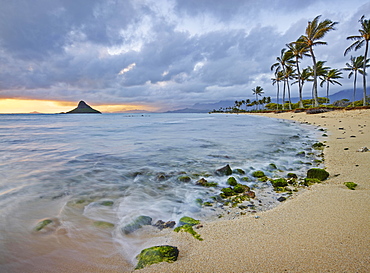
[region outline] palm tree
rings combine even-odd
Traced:
[[[299,60],[303,58],[303,56],[310,56],[308,53],[309,49],[308,48],[303,42],[302,38],[300,38],[295,42],[297,43],[291,43],[286,45],[294,58],[295,58],[295,65],[297,69],[297,74],[299,89],[299,98],[300,96],[299,107],[303,109],[303,104],[302,99],[303,101],[302,95],[302,91],[303,87],[300,78],[300,73],[301,75],[299,64]]]
[[[370,20],[366,20],[364,14],[359,21],[361,25],[361,29],[358,30],[360,34],[361,35],[347,37],[347,40],[352,40],[356,41],[345,50],[344,55],[345,55],[354,48],[355,52],[358,48],[359,50],[365,43],[365,47],[364,60],[367,60],[367,56],[369,47],[370,33]],[[366,70],[367,64],[366,66],[367,61],[363,63],[363,106],[367,105],[366,104]]]
[[[278,110],[279,106],[279,89],[280,83],[283,79],[283,72],[281,71],[276,71],[275,74],[275,78],[271,78],[272,82],[273,85],[277,84],[277,109],[275,110]]]
[[[299,79],[301,83],[301,87],[303,91],[303,87],[305,83],[305,82],[309,81],[313,81],[314,80],[310,78],[313,76],[313,75],[311,70],[310,67],[303,69],[301,73],[300,74]],[[298,78],[297,81],[296,81],[291,84],[295,84],[298,83]],[[301,107],[301,104],[300,107],[303,108],[304,108],[303,102]]]
[[[327,85],[327,91],[326,93],[327,103],[329,103],[329,84],[337,84],[342,85],[341,83],[336,80],[337,79],[342,79],[342,72],[338,69],[329,69],[325,74],[320,77],[321,81],[320,86],[323,87],[323,85],[326,81]]]
[[[292,57],[293,57],[291,53],[292,52],[287,51],[284,47],[281,51],[280,57],[277,57],[276,60],[278,61],[271,66],[271,70],[274,70],[275,68],[275,74],[280,71],[284,74],[282,75],[284,75],[287,67],[288,66],[293,64]],[[284,111],[284,102],[285,96],[286,84],[285,77],[283,76],[284,81],[283,92],[283,102],[282,106]]]
[[[316,73],[317,77],[323,77],[327,74],[330,69],[330,67],[327,67],[323,65],[327,62],[325,61],[317,61],[316,66]],[[309,69],[311,74],[314,75],[314,68],[309,66],[308,69]],[[314,90],[312,90],[313,101],[314,105],[318,106],[318,104],[316,105],[315,103],[315,99]],[[316,95],[317,97],[317,92]]]
[[[350,71],[349,75],[348,73],[348,78],[351,78],[353,74],[354,76],[354,87],[353,100],[352,105],[354,106],[356,91],[356,85],[357,77],[357,73],[360,73],[362,76],[364,73],[363,69],[363,65],[364,57],[362,56],[355,57],[351,56],[350,61],[351,59],[351,63],[346,63],[347,68],[343,68],[343,70]],[[369,64],[367,64],[369,62],[369,58],[366,63],[366,64],[366,68],[370,66]]]
[[[314,106],[317,107],[318,105],[317,82],[317,71],[316,66],[317,68],[316,58],[314,54],[313,47],[319,45],[325,45],[328,43],[319,40],[324,37],[326,33],[330,31],[335,29],[334,26],[339,22],[332,22],[331,20],[327,19],[319,23],[320,16],[315,17],[313,21],[309,21],[305,31],[305,35],[302,35],[299,40],[294,43],[305,45],[309,50],[313,63],[313,88]]]
[[[291,104],[290,87],[289,83],[289,79],[292,79],[295,71],[291,65],[290,65],[286,67],[284,76],[285,78],[286,84],[287,82],[288,96],[289,106],[289,110],[292,110]],[[284,101],[283,102],[284,104]]]
[[[257,111],[258,109],[258,96],[261,96],[264,92],[263,93],[263,88],[260,86],[255,87],[257,88],[252,89],[253,93],[253,95],[256,95],[256,99]]]

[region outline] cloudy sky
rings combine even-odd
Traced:
[[[359,25],[358,20],[363,15],[370,17],[370,3],[365,0],[336,0],[332,1],[316,0],[299,1],[293,0],[106,0],[0,0],[0,113],[29,111],[52,112],[61,109],[69,109],[81,99],[103,111],[119,111],[137,109],[160,111],[189,107],[196,103],[203,103],[253,98],[251,89],[259,85],[264,88],[265,96],[275,96],[275,87],[271,85],[271,66],[285,44],[294,41],[304,33],[308,21],[321,14],[323,18],[339,22],[336,29],[323,38],[329,45],[315,48],[318,59],[327,61],[326,65],[336,68],[344,67],[350,56],[343,57],[344,49],[351,44],[346,36],[358,34]],[[345,88],[351,88],[353,83],[344,74],[343,87],[331,86],[332,93]],[[311,59],[305,59],[301,65],[311,65]],[[293,86],[292,96],[297,96],[297,86]],[[350,52],[357,57],[362,52]],[[311,93],[308,85],[304,93]],[[24,102],[33,109],[26,108]]]

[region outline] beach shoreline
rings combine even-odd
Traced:
[[[180,249],[179,260],[172,264],[164,263],[152,265],[136,272],[325,272],[370,272],[370,266],[370,187],[369,169],[370,163],[370,152],[357,152],[361,147],[370,146],[370,110],[363,109],[347,111],[341,110],[317,114],[295,113],[290,112],[280,113],[259,113],[255,115],[291,120],[299,123],[314,125],[329,130],[324,151],[325,166],[330,175],[329,179],[323,183],[314,185],[304,192],[270,210],[232,220],[204,223],[203,228],[197,230],[205,241],[198,241],[184,233],[177,234],[170,241]],[[343,182],[354,182],[358,184],[357,190],[350,190],[344,186]]]

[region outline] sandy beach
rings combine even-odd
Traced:
[[[179,260],[172,264],[166,263],[156,264],[135,272],[370,272],[370,152],[357,152],[360,148],[366,146],[370,149],[370,110],[352,110],[350,111],[336,111],[310,115],[302,113],[259,114],[267,117],[293,120],[299,123],[308,123],[328,130],[328,136],[321,139],[327,146],[324,150],[326,168],[331,177],[323,183],[314,185],[308,190],[284,202],[274,209],[233,220],[206,223],[197,231],[205,241],[198,241],[186,233],[174,233],[168,241],[180,249]],[[344,182],[354,182],[358,184],[356,190],[350,190],[343,185]]]

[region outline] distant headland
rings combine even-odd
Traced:
[[[83,101],[80,101],[77,107],[78,108],[76,108],[72,110],[67,112],[63,112],[63,114],[91,114],[89,113],[101,114],[101,112],[97,110],[94,109],[87,104]]]

